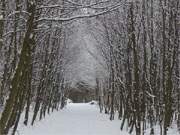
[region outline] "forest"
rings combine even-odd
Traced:
[[[51,114],[62,109],[66,106],[66,101],[73,88],[80,82],[86,86],[82,86],[91,89],[93,93],[93,99],[97,101],[101,113],[107,114],[112,124],[117,114],[120,125],[119,130],[127,130],[128,134],[145,135],[146,128],[150,128],[150,135],[180,135],[180,0],[0,0],[0,135],[17,134],[17,129],[22,118],[24,125],[35,125],[37,120],[46,119],[46,115]],[[93,73],[88,73],[93,76],[89,81],[81,79],[84,75],[78,80],[75,76],[83,71],[88,72],[88,67],[93,69]],[[83,66],[79,69],[78,59],[87,55],[87,62],[96,61],[88,66]],[[177,134],[168,134],[168,129],[173,125],[177,128]],[[154,127],[158,125],[159,129],[157,134]],[[81,55],[83,49],[88,54]]]

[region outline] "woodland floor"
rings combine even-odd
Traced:
[[[118,120],[112,121],[109,120],[109,116],[104,114],[99,113],[99,108],[95,105],[91,105],[88,103],[80,103],[78,104],[73,103],[69,104],[62,110],[54,112],[41,121],[40,122],[36,122],[35,126],[30,126],[26,127],[21,125],[19,129],[18,130],[18,134],[21,135],[129,135],[127,134],[129,133],[120,131],[120,123],[122,123]]]
[[[69,103],[64,109],[59,111],[55,111],[41,121],[37,121],[34,126],[30,126],[30,125],[26,127],[22,124],[20,124],[18,130],[17,135],[129,135],[127,131],[121,131],[120,129],[121,121],[117,119],[113,121],[109,121],[109,116],[103,113],[99,113],[99,109],[97,105],[91,105],[88,103]],[[172,129],[170,133],[167,135],[178,135],[177,131]],[[149,134],[147,129],[146,135],[150,135]],[[124,129],[126,130],[126,125]],[[130,134],[134,135],[134,133]],[[159,128],[156,129],[159,130]],[[158,135],[160,134],[155,134]]]

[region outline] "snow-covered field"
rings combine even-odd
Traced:
[[[77,104],[73,103],[69,103],[64,109],[59,111],[59,112],[56,111],[51,114],[41,121],[35,123],[35,126],[29,126],[27,127],[20,125],[18,129],[17,135],[129,135],[128,132],[120,130],[121,121],[119,120],[110,121],[108,115],[103,114],[99,113],[99,109],[96,105],[92,105],[88,103],[81,103]],[[173,132],[167,135],[178,135],[177,131],[175,130],[169,130]],[[148,131],[146,135],[149,135]],[[154,134],[157,135],[159,134]]]

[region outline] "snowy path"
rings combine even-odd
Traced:
[[[39,122],[36,122],[35,126],[30,126],[26,127],[22,126],[18,129],[18,134],[21,135],[128,135],[128,133],[126,132],[120,131],[120,121],[118,120],[113,121],[113,122],[109,120],[109,116],[102,114],[99,113],[99,109],[94,105],[86,104],[75,104],[71,103],[73,104],[68,104],[66,108],[58,112],[54,112],[49,116],[48,116],[43,120]]]

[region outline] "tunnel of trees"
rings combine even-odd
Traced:
[[[92,87],[87,84],[88,83],[82,82],[77,82],[74,87],[69,87],[71,88],[66,89],[66,94],[65,94],[67,98],[72,100],[73,103],[84,103],[82,102],[86,103],[91,101],[95,99],[96,99],[95,90],[96,89]]]
[[[88,52],[98,63],[98,68],[96,72],[94,90],[93,88],[94,100],[99,101],[100,111],[109,114],[112,121],[116,112],[122,121],[121,128],[122,131],[127,121],[130,134],[134,129],[137,135],[141,135],[149,124],[151,128],[151,135],[154,135],[154,125],[160,125],[160,135],[167,135],[167,129],[175,122],[180,131],[180,37],[179,33],[180,21],[180,0],[83,0],[17,0],[1,0],[0,3],[0,135],[11,133],[15,134],[21,117],[24,117],[24,124],[35,124],[36,119],[40,120],[55,110],[63,108],[66,97],[72,85],[69,75],[72,63],[76,61],[80,48],[71,46],[72,41],[71,37],[76,34],[75,27],[74,23],[83,24],[91,37],[96,41],[96,54],[87,48]],[[29,112],[33,110],[33,117],[29,118]],[[79,83],[77,87],[82,87]],[[24,111],[26,115],[21,115]]]

